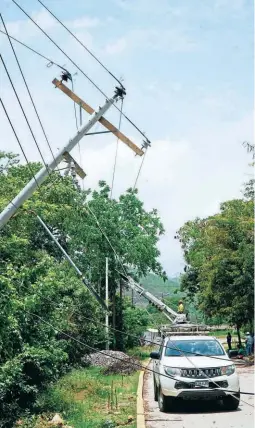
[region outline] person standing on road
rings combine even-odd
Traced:
[[[253,338],[250,333],[247,333],[246,338],[246,353],[249,357],[252,353]]]
[[[232,342],[232,337],[230,333],[231,332],[228,332],[227,337],[228,350],[231,350],[232,349],[231,340]]]

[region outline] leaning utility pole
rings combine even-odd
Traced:
[[[103,115],[111,106],[112,104],[124,95],[122,89],[116,87],[115,95],[110,99],[106,101],[103,107],[98,109],[98,111],[93,114],[91,118],[85,126],[76,134],[74,138],[69,141],[56,155],[52,161],[46,166],[42,167],[41,169],[29,182],[11,202],[7,206],[0,215],[0,229],[4,226],[21,205],[30,197],[38,186],[43,183],[50,173],[52,171],[56,168],[59,163],[64,159],[65,153],[69,153],[79,142],[87,133],[99,120]]]
[[[75,168],[75,170],[82,179],[86,175],[83,171],[71,156],[69,152],[74,148],[85,135],[98,134],[98,133],[91,133],[87,132],[99,121],[107,130],[99,133],[111,132],[115,135],[138,155],[140,156],[144,155],[144,151],[138,147],[127,137],[122,133],[113,125],[109,121],[103,117],[103,114],[119,99],[123,98],[126,93],[124,89],[116,87],[115,94],[111,99],[107,99],[103,107],[99,108],[97,112],[59,80],[54,79],[53,84],[76,103],[83,109],[92,116],[88,123],[79,131],[77,133],[73,139],[72,139],[55,155],[53,160],[47,165],[42,168],[7,206],[0,214],[0,229],[4,226],[17,210],[33,193],[38,186],[43,183],[50,173],[52,171],[57,167],[60,162],[64,160],[69,164],[73,161]]]

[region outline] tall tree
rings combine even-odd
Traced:
[[[187,222],[178,232],[178,237],[184,252],[184,257],[187,264],[186,271],[182,276],[182,288],[191,296],[197,296],[200,308],[208,316],[221,316],[231,323],[236,325],[238,330],[245,324],[253,325],[254,313],[253,286],[254,271],[253,258],[253,220],[254,204],[252,199],[245,200],[234,200],[223,203],[220,207],[220,213],[205,219],[197,219],[191,222]]]

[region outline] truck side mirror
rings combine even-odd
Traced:
[[[159,352],[151,352],[150,354],[150,358],[158,360],[160,359],[160,355]]]

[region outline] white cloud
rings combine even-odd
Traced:
[[[126,48],[127,46],[127,42],[125,38],[121,38],[116,41],[112,43],[107,44],[105,48],[105,53],[111,55],[119,54],[123,52]]]
[[[187,52],[195,50],[198,48],[197,42],[183,30],[171,28],[173,29],[146,29],[132,30],[114,42],[107,44],[104,50],[106,54],[110,54],[112,55],[121,53],[125,50],[134,51],[134,50],[149,49],[155,51],[161,51],[166,53]]]
[[[42,35],[41,31],[28,19],[19,20],[6,22],[7,29],[11,36],[18,38],[21,37],[23,41]],[[63,21],[65,25],[72,30],[78,30],[78,34],[76,31],[77,38],[81,34],[89,34],[86,30],[98,27],[100,25],[100,21],[98,18],[94,18],[86,16],[82,16],[77,19],[67,21]],[[30,14],[35,21],[39,25],[47,32],[50,30],[54,30],[55,33],[62,30],[61,25],[46,11],[42,9],[42,10]],[[68,36],[66,32],[65,37]]]
[[[65,22],[65,24],[67,27],[71,27],[74,29],[94,28],[99,26],[100,22],[101,21],[97,18],[92,18],[85,16],[75,20]]]
[[[166,229],[166,234],[160,242],[162,253],[161,259],[170,274],[180,270],[182,265],[180,245],[173,238],[175,232],[184,222],[197,216],[206,216],[215,213],[222,201],[240,196],[240,185],[246,178],[244,174],[249,158],[241,144],[243,140],[252,141],[252,117],[248,114],[241,115],[245,109],[247,94],[237,87],[236,94],[216,92],[210,85],[210,75],[207,82],[202,82],[190,98],[185,91],[185,83],[189,78],[189,70],[185,71],[185,65],[176,64],[176,73],[164,81],[149,66],[146,70],[146,80],[140,64],[136,71],[125,70],[125,75],[128,85],[128,97],[125,103],[125,109],[140,127],[143,120],[144,128],[156,138],[148,152],[138,181],[139,197],[144,201],[146,209],[157,208]],[[136,54],[151,56],[151,50],[158,51],[160,60],[156,67],[168,67],[169,52],[188,52],[198,47],[187,30],[176,25],[165,28],[146,26],[146,20],[141,22],[141,28],[136,31],[132,25],[122,34],[115,32],[107,33],[109,40],[105,39],[103,31],[99,36],[105,44],[104,54],[111,55],[114,64],[114,56],[125,52],[125,57],[137,50]],[[37,65],[35,57],[31,56],[31,64],[24,63],[25,74],[30,72],[30,86],[54,151],[75,134],[73,104],[60,93],[51,87],[52,70]],[[116,142],[115,136],[103,135],[96,137],[86,137],[81,142],[83,165],[86,172],[85,187],[96,187],[99,179],[104,179],[111,184]],[[119,153],[117,163],[114,196],[117,196],[133,185],[142,159],[135,156],[132,151],[119,141]],[[14,99],[10,95],[10,88],[4,79],[2,96],[30,160],[39,160],[38,154]],[[100,67],[96,68],[94,60],[90,63],[82,48],[67,35],[62,42],[69,53],[94,80],[105,85],[107,93],[111,93],[113,82],[105,83],[108,77],[105,73],[100,75]],[[72,21],[66,21],[69,27],[77,31],[77,35],[91,48],[92,42],[92,29],[102,25],[102,20],[85,16],[78,16]],[[37,37],[41,32],[26,20],[7,23],[10,33],[22,40],[29,39],[29,43],[39,45]],[[75,82],[75,92],[94,107],[103,104],[102,97],[92,92],[86,82],[79,74]],[[19,86],[21,81],[17,74],[15,81],[46,159],[50,158],[49,151],[38,127],[36,119],[32,113],[26,97]],[[0,108],[1,137],[3,148],[17,152],[17,143]],[[54,37],[59,35],[59,27],[39,11],[36,18]],[[142,0],[130,2],[126,0],[126,6],[138,8],[147,2],[149,10],[157,6],[155,13],[159,13],[158,2]],[[178,112],[179,123],[175,126],[170,114],[162,114],[172,103]],[[216,112],[232,111],[234,105],[237,113],[227,121],[220,120]],[[119,123],[113,108],[108,115],[114,124]],[[134,130],[123,121],[122,130],[127,135]],[[72,154],[79,163],[79,153],[77,147]],[[48,52],[47,44],[43,42],[41,52]],[[174,142],[171,137],[172,133],[179,136]],[[186,123],[187,114],[193,126]],[[56,58],[54,53],[53,58],[63,60],[61,55]],[[185,113],[179,106],[185,105]],[[89,118],[84,114],[84,123]],[[203,118],[197,113],[203,111]],[[162,4],[167,7],[168,0]],[[37,82],[40,75],[40,86]]]
[[[42,9],[39,11],[35,12],[31,14],[31,17],[41,26],[42,26],[45,31],[53,28],[60,24],[57,23],[57,22],[46,10]],[[28,20],[24,21],[25,22]]]

